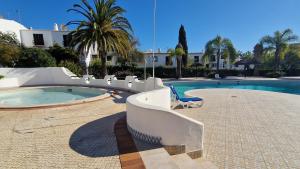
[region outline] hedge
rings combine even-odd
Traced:
[[[132,75],[138,76],[139,79],[144,79],[144,68],[128,66],[109,66],[107,67],[108,71],[108,74],[112,74],[116,75],[119,79],[123,79],[127,76]],[[216,71],[214,70],[208,70],[201,67],[198,68],[192,67],[188,68],[182,68],[182,77],[206,77],[213,78]],[[155,76],[161,78],[176,78],[176,68],[170,67],[156,67],[155,70]],[[244,76],[246,73],[246,76],[253,76],[254,72],[254,70],[250,70],[246,71],[242,70],[219,70],[219,73],[221,77],[232,76]],[[100,65],[92,65],[89,69],[90,74],[92,74],[99,79],[100,75]],[[259,76],[270,77],[270,75],[273,75],[274,70],[257,70],[259,75]],[[299,69],[289,73],[283,73],[284,75],[289,76],[300,76],[300,69]],[[152,68],[146,68],[146,72],[148,78],[152,76]]]
[[[139,77],[137,78],[143,79],[144,77],[144,68],[140,68],[127,66],[109,66],[107,67],[108,71],[108,74],[112,74],[116,75],[119,79],[123,79],[127,76],[130,75],[134,75]],[[189,68],[183,68],[182,71],[182,77],[202,77],[206,76],[211,72],[208,70],[204,69],[200,67],[199,68],[191,67]],[[155,76],[161,78],[176,78],[176,68],[170,67],[156,67],[155,70]],[[100,65],[91,65],[89,69],[90,74],[92,74],[99,79],[100,75]],[[240,72],[242,71],[233,70],[220,70],[220,74],[224,75],[225,76],[236,76],[242,73]],[[146,72],[148,78],[152,76],[152,68],[146,68]]]

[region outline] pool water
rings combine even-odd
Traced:
[[[94,88],[72,87],[45,87],[41,88],[23,88],[12,90],[0,91],[0,104],[1,106],[16,107],[21,107],[32,106],[43,105],[54,104],[65,103],[69,103],[73,101],[85,99],[98,96],[104,94],[104,90]]]
[[[189,91],[187,90],[202,89],[220,88],[237,89],[260,90],[265,91],[280,92],[300,95],[300,83],[295,81],[296,82],[286,81],[278,81],[274,82],[270,81],[240,81],[242,82],[237,81],[227,82],[229,81],[224,82],[220,81],[214,82],[207,82],[203,81],[205,82],[169,82],[165,84],[168,85],[172,85],[175,87],[177,91],[180,96],[184,96],[184,92]]]

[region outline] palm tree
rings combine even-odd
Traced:
[[[291,29],[287,29],[283,31],[282,32],[278,31],[275,32],[273,36],[266,36],[261,39],[261,44],[263,44],[266,50],[270,50],[274,51],[275,49],[275,71],[279,71],[280,69],[280,63],[281,57],[284,53],[285,49],[287,49],[289,43],[295,41],[299,38],[295,35],[294,35],[292,30]]]
[[[82,4],[74,4],[72,9],[67,10],[69,11],[73,11],[78,13],[82,15],[84,19],[80,20],[71,21],[66,25],[76,25],[77,29],[71,32],[70,31],[71,43],[70,41],[71,46],[75,47],[78,51],[83,52],[83,51],[93,49],[98,52],[98,54],[101,60],[101,65],[102,69],[101,72],[104,77],[107,73],[106,63],[107,57],[107,52],[113,52],[125,57],[128,53],[131,47],[132,32],[132,28],[129,22],[122,14],[126,11],[119,6],[116,5],[116,0],[94,0],[93,8],[86,0],[82,0]]]
[[[232,62],[236,59],[237,53],[232,43],[229,39],[225,38],[220,37],[222,36],[218,36],[212,40],[208,41],[208,42],[205,47],[205,51],[204,55],[203,60],[211,60],[215,58],[216,55],[217,57],[217,73],[219,73],[219,68],[220,60],[223,56],[224,60],[228,58],[230,62]]]
[[[174,57],[176,57],[177,66],[176,67],[176,74],[178,79],[182,77],[182,71],[181,73],[182,63],[182,57],[185,53],[183,48],[181,44],[179,43],[176,47],[175,49],[169,49],[168,52],[170,59],[170,60]]]

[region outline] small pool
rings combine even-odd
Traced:
[[[265,81],[258,81],[260,80],[252,81],[227,81],[223,80],[225,81],[212,81],[190,82],[167,82],[164,84],[169,85],[173,85],[181,96],[184,96],[184,92],[189,91],[187,90],[201,89],[220,88],[239,89],[258,90],[267,91],[278,92],[294,94],[300,95],[300,81],[293,81],[281,80],[271,81],[273,80]]]
[[[0,91],[0,107],[31,107],[44,105],[64,104],[73,103],[100,96],[107,92],[105,90],[96,88],[76,87],[36,87],[32,88],[24,88],[4,90]]]

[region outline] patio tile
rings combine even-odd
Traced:
[[[194,96],[205,98],[205,104],[200,108],[185,109],[176,111],[193,118],[203,123],[205,127],[204,148],[204,157],[208,158],[220,168],[275,168],[300,168],[300,133],[300,96],[298,95],[258,91],[219,89],[207,89],[194,91]],[[229,96],[236,96],[234,99]]]

